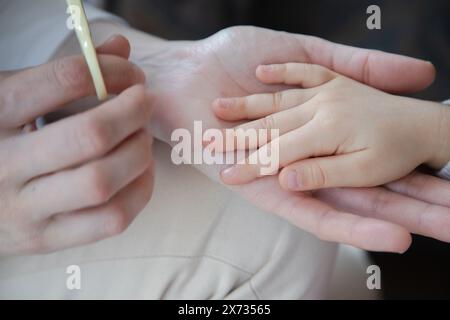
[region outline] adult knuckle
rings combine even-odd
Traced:
[[[138,139],[139,149],[144,151],[145,154],[148,155],[150,154],[153,142],[153,139],[150,133],[146,130],[141,130],[138,134]]]
[[[90,205],[98,205],[107,202],[111,198],[112,194],[112,187],[108,178],[106,174],[103,169],[99,165],[95,166],[93,165],[90,169],[87,180],[87,189],[86,187],[88,201]]]
[[[30,228],[25,228],[27,229],[22,229],[21,233],[22,235],[22,239],[19,251],[25,254],[43,254],[48,252],[50,248],[43,235],[42,232],[38,232],[37,230]]]
[[[416,177],[411,177],[409,180],[409,184],[410,188],[408,191],[415,197],[420,197],[420,195],[424,194],[426,190],[430,190],[431,189],[429,185],[430,180],[425,176],[414,176]]]
[[[133,117],[138,117],[142,119],[147,119],[151,116],[152,110],[152,106],[148,92],[144,85],[139,84],[134,86],[127,96],[123,99],[121,103],[123,106],[126,113]]]
[[[109,206],[109,213],[107,221],[105,224],[105,231],[108,236],[114,236],[123,233],[128,227],[130,223],[130,219],[128,217],[128,213],[124,206],[119,202],[115,202]]]
[[[85,153],[88,156],[97,156],[101,155],[108,150],[110,141],[109,140],[110,137],[108,128],[102,120],[97,118],[93,118],[86,121],[85,125],[80,127],[78,131],[77,136],[78,144],[81,150],[80,151]]]
[[[51,68],[49,69],[50,73],[49,75],[50,79],[56,81],[56,84],[66,89],[77,90],[84,93],[89,90],[90,84],[90,75],[87,66],[83,60],[77,57],[66,58],[57,60],[53,63]]]
[[[152,160],[152,137],[146,130],[142,129],[133,137],[132,143],[131,141],[133,150],[132,152],[136,166],[142,169],[146,168]]]
[[[147,91],[146,87],[142,84],[138,84],[134,86],[133,89],[131,97],[131,103],[132,105],[141,106],[146,104],[147,100]]]
[[[0,247],[6,247],[8,252],[23,254],[33,254],[44,253],[47,249],[46,243],[43,237],[43,231],[46,226],[46,222],[32,222],[29,214],[26,213],[20,206],[7,204],[10,202],[6,200],[6,204],[2,202],[2,211],[0,216],[0,220],[2,239]],[[4,249],[0,249],[1,252]]]
[[[46,242],[42,236],[36,236],[29,241],[29,244],[27,249],[27,253],[32,254],[44,254],[49,252],[50,251],[50,247],[47,242]]]

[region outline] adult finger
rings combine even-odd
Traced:
[[[306,62],[316,64],[322,65],[338,73],[382,90],[397,93],[407,93],[416,92],[424,89],[430,85],[434,80],[436,72],[434,67],[430,62],[408,57],[374,50],[362,49],[334,43],[316,37],[308,36],[287,34],[293,47],[303,52],[306,58]]]
[[[305,193],[299,192],[295,193],[282,190],[278,185],[277,177],[265,177],[249,184],[244,187],[234,187],[241,192],[248,199],[264,210],[275,213],[301,229],[308,231],[323,240],[349,244],[353,246],[372,251],[403,252],[407,250],[411,243],[411,236],[406,229],[391,222],[358,216],[345,211],[337,210],[330,205]]]
[[[414,172],[406,177],[397,181],[387,184],[386,188],[392,191],[420,200],[433,204],[448,207],[450,207],[450,182],[430,175],[423,174],[418,172]]]
[[[21,191],[21,202],[29,204],[28,211],[34,213],[32,219],[37,221],[44,220],[55,214],[63,212],[74,211],[101,205],[109,201],[113,196],[148,169],[152,161],[151,154],[151,146],[152,140],[150,134],[145,130],[141,130],[126,140],[117,148],[103,158],[92,161],[80,167],[52,174],[30,181]]]
[[[450,242],[450,208],[432,204],[415,199],[381,188],[343,188],[339,189],[329,189],[320,191],[316,194],[322,199],[342,209],[368,217],[388,221],[402,226],[411,232],[444,241]]]
[[[128,60],[130,56],[131,48],[129,41],[124,36],[120,35],[115,35],[110,37],[107,41],[97,48],[97,54],[105,54],[118,56]]]
[[[153,171],[150,169],[124,189],[106,204],[102,206],[70,213],[66,213],[52,218],[39,240],[35,245],[37,250],[44,252],[49,252],[96,242],[103,239],[119,234],[126,230],[131,223],[141,211],[145,208],[151,197],[153,189]]]
[[[96,108],[49,125],[40,130],[22,137],[17,144],[17,152],[23,152],[27,154],[18,165],[21,169],[21,176],[25,181],[42,175],[56,172],[100,157],[106,154],[130,135],[144,127],[149,123],[152,111],[151,101],[146,89],[143,85],[136,85],[126,90],[120,95]]]
[[[38,117],[61,108],[69,103],[84,97],[95,95],[95,90],[89,70],[83,56],[75,56],[62,59],[17,73],[1,82],[0,87],[0,128],[16,128],[32,121]],[[99,60],[108,92],[113,93],[118,93],[133,85],[145,82],[145,75],[138,67],[123,58],[111,55],[100,55]]]

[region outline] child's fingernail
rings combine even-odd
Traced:
[[[277,70],[278,66],[279,65],[261,65],[261,67],[260,65],[261,71],[266,72],[272,72]]]
[[[236,174],[236,168],[234,167],[229,167],[221,172],[221,176],[223,180],[228,181],[233,178]]]
[[[260,65],[258,68],[260,72],[269,72],[271,69],[272,68],[268,65]]]
[[[233,107],[235,103],[235,100],[231,98],[222,98],[224,99],[219,99],[218,104],[219,107],[225,109],[229,109]]]
[[[299,185],[297,172],[292,170],[290,171],[288,171],[286,175],[287,182],[287,186],[289,190],[291,190],[295,191],[299,189]]]

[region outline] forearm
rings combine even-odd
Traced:
[[[184,46],[185,42],[169,41],[141,32],[126,25],[109,21],[94,21],[91,25],[91,30],[95,43],[98,44],[103,42],[113,35],[120,34],[124,36],[130,41],[131,47],[131,61],[143,69],[146,75],[147,81],[147,85],[154,94],[154,114],[150,126],[155,138],[170,144],[170,135],[175,127],[182,127],[170,122],[170,116],[159,96],[158,92],[159,84],[158,78],[163,77],[166,69],[171,67],[179,59],[179,51],[174,49]],[[74,54],[80,52],[78,41],[75,35],[70,35],[56,52],[53,58],[58,58]]]

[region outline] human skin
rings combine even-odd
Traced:
[[[289,191],[306,191],[337,187],[368,187],[381,185],[402,178],[424,163],[437,171],[450,161],[450,109],[444,104],[388,94],[333,72],[321,66],[309,64],[288,63],[279,65],[261,66],[256,69],[256,76],[263,84],[292,84],[295,88],[271,94],[262,94],[217,100],[212,104],[216,115],[225,120],[255,120],[227,131],[229,136],[224,141],[216,141],[208,146],[221,152],[242,149],[257,149],[246,160],[223,171],[222,180],[229,184],[245,184],[260,177],[264,164],[257,160],[275,145],[279,147],[278,159],[281,170],[279,180],[282,187]],[[227,146],[226,142],[242,141],[247,131],[268,130],[278,129],[281,136],[271,141],[254,141],[246,146]]]
[[[317,38],[276,32],[252,27],[238,27],[224,30],[205,40],[189,42],[170,42],[148,36],[125,27],[102,23],[93,23],[94,36],[99,40],[113,33],[121,33],[129,38],[134,49],[133,58],[144,70],[155,111],[150,126],[156,138],[171,144],[170,133],[177,128],[186,128],[192,130],[195,120],[202,120],[204,128],[225,128],[233,125],[217,119],[210,108],[212,102],[219,97],[232,97],[265,92],[274,92],[284,88],[263,85],[254,77],[254,70],[259,64],[282,63],[292,61],[319,64],[380,89],[396,93],[413,92],[426,88],[434,79],[435,71],[430,63],[383,53],[341,46]],[[348,244],[375,251],[404,252],[410,245],[412,232],[449,242],[450,209],[449,194],[450,184],[431,176],[415,174],[395,183],[381,188],[357,189],[332,189],[314,193],[289,192],[280,188],[276,177],[267,177],[245,185],[231,187],[235,192],[263,210],[279,215],[298,227],[314,234],[324,240]],[[222,166],[198,166],[199,170],[218,181]],[[74,47],[74,41],[70,40],[59,54],[64,54]]]
[[[0,256],[23,254],[40,254],[95,242],[122,232],[145,206],[151,197],[153,184],[153,171],[151,151],[152,138],[146,128],[151,116],[152,106],[144,86],[145,76],[141,70],[128,61],[130,46],[124,37],[115,37],[98,48],[99,58],[109,92],[119,95],[89,111],[48,125],[36,132],[30,124],[38,117],[59,109],[70,102],[96,93],[89,78],[89,72],[82,56],[72,56],[30,69],[3,73],[0,82],[0,155],[2,162],[0,169]]]

